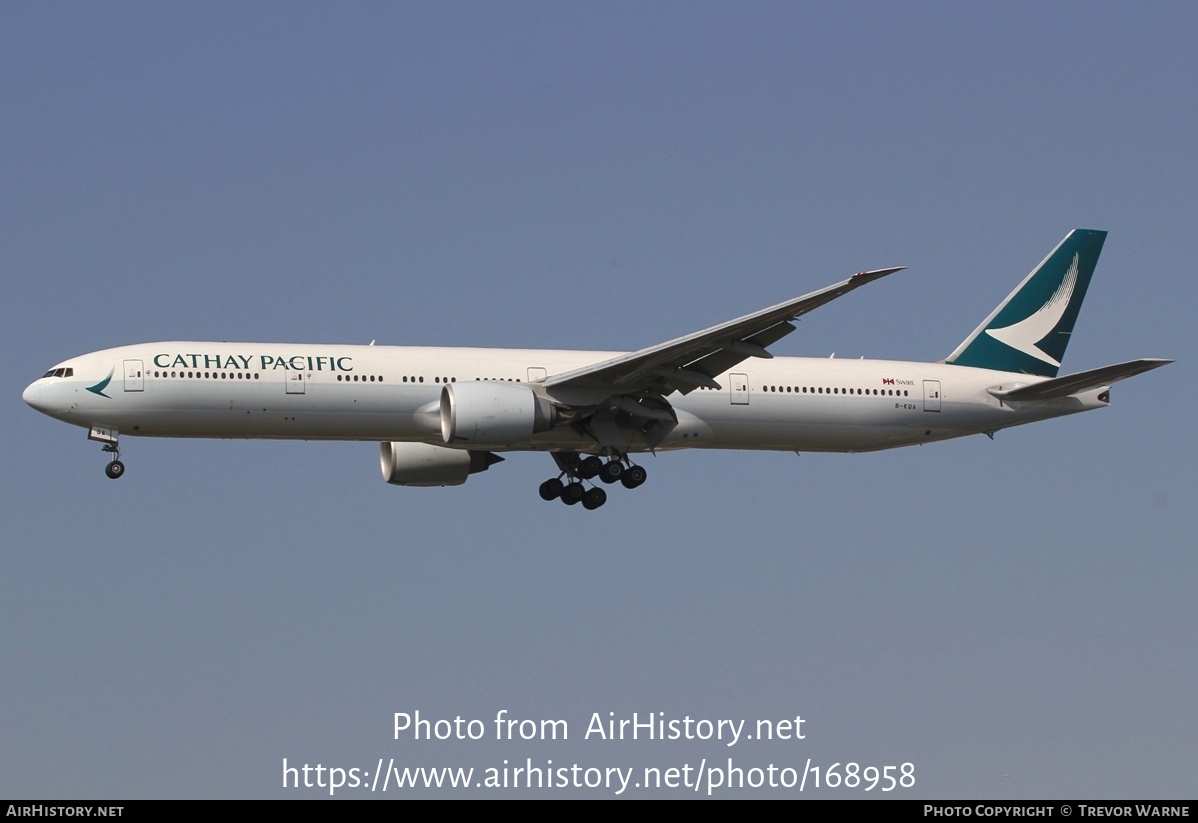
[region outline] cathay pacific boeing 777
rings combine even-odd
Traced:
[[[595,509],[605,503],[607,483],[634,489],[647,479],[633,455],[684,448],[859,452],[947,440],[1108,406],[1111,383],[1172,362],[1164,359],[1140,359],[1064,376],[1057,373],[1107,233],[1075,229],[955,351],[938,363],[772,356],[768,348],[795,329],[797,317],[900,269],[864,271],[829,287],[679,338],[630,353],[589,351],[194,342],[159,342],[102,350],[58,363],[24,391],[27,404],[54,418],[83,427],[112,456],[105,472],[112,478],[123,476],[119,436],[355,440],[380,441],[382,474],[388,483],[411,486],[455,486],[513,451],[547,451],[557,464],[557,474],[540,485],[540,497]]]

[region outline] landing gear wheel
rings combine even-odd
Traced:
[[[125,468],[122,462],[118,460],[113,460],[106,466],[105,471],[108,478],[113,479],[117,479],[123,476]]]
[[[634,465],[627,468],[622,475],[620,479],[622,484],[625,488],[632,489],[636,488],[643,484],[647,478],[647,472],[642,466]]]
[[[597,456],[591,455],[582,460],[579,464],[578,469],[579,476],[584,480],[588,480],[601,473],[603,466],[601,459]]]
[[[606,492],[601,488],[595,487],[586,491],[582,501],[584,508],[588,510],[594,510],[604,505],[607,499]]]
[[[574,505],[583,500],[585,493],[585,489],[581,483],[576,482],[572,482],[567,485],[565,485],[560,495],[560,499],[567,505]]]
[[[613,459],[603,465],[599,473],[599,477],[601,481],[608,484],[613,483],[620,479],[624,472],[624,466],[619,460]]]
[[[540,497],[546,501],[551,501],[561,496],[564,486],[560,479],[555,478],[551,478],[540,485],[539,490]]]

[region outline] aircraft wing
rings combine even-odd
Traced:
[[[1150,358],[1144,358],[1064,376],[1004,391],[999,388],[993,388],[989,390],[992,395],[1003,400],[1013,401],[1044,400],[1069,396],[1078,392],[1102,387],[1156,368],[1170,364],[1173,360]]]
[[[905,268],[895,267],[857,273],[843,281],[811,293],[709,328],[599,363],[550,377],[543,384],[552,395],[567,390],[599,391],[617,394],[653,391],[665,396],[677,391],[686,394],[699,387],[721,388],[713,378],[750,357],[771,358],[766,348],[795,329],[791,321],[859,287]]]

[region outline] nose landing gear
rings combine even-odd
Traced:
[[[118,479],[123,476],[125,469],[124,465],[114,454],[114,459],[108,463],[105,469],[106,476],[111,479]],[[113,451],[116,452],[115,448]]]
[[[120,461],[119,434],[116,430],[92,425],[88,434],[88,439],[102,443],[103,451],[112,455],[112,459],[105,468],[105,475],[111,479],[118,479],[124,475],[125,465]]]

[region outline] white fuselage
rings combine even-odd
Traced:
[[[86,427],[106,427],[130,436],[305,439],[445,442],[429,416],[446,383],[484,380],[529,383],[616,357],[621,353],[588,351],[190,342],[160,342],[110,349],[73,358],[29,386],[23,396],[32,406],[60,420]],[[1044,378],[938,363],[779,357],[747,360],[715,379],[721,389],[705,388],[668,397],[679,421],[657,449],[700,448],[851,452],[875,450],[982,433],[1107,405],[1101,389],[1048,401],[1005,403],[987,391],[1036,383]],[[593,451],[597,443],[568,425],[536,434],[518,449]],[[645,446],[629,441],[627,451],[641,451]]]

